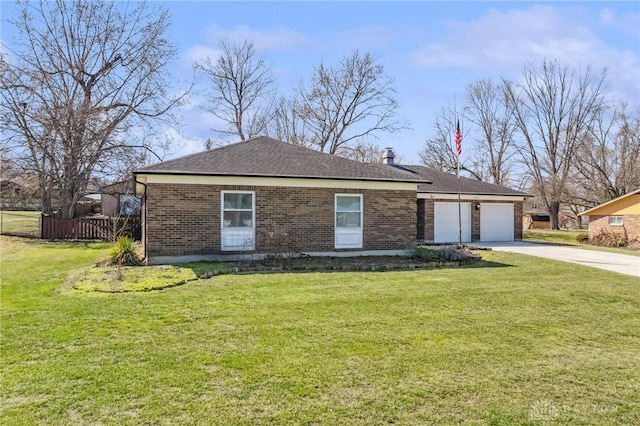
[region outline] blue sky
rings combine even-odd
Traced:
[[[419,163],[418,153],[431,131],[435,116],[441,108],[455,101],[463,103],[466,85],[477,79],[491,77],[517,79],[526,62],[540,62],[543,58],[556,59],[569,66],[591,66],[594,70],[609,69],[609,95],[637,107],[640,103],[640,1],[616,2],[490,2],[436,1],[388,2],[252,2],[176,1],[164,3],[173,15],[172,36],[180,49],[175,71],[176,79],[188,79],[193,59],[217,55],[215,48],[220,37],[253,40],[256,48],[276,70],[279,94],[287,94],[298,80],[309,76],[314,66],[320,62],[335,63],[339,58],[357,48],[378,55],[388,75],[395,78],[400,118],[408,120],[413,129],[390,135],[384,135],[375,142],[382,146],[393,146],[406,163]],[[199,89],[190,97],[190,105],[184,108],[184,127],[181,135],[175,135],[182,147],[171,156],[186,154],[201,150],[215,121],[198,108],[203,99]],[[3,19],[12,11],[11,3],[2,2]],[[6,43],[8,35],[3,24],[2,38]]]

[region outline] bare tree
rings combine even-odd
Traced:
[[[590,207],[620,196],[640,187],[640,107],[630,114],[625,103],[618,107],[604,111],[597,116],[588,134],[584,137],[575,157],[575,172],[569,191],[573,202],[579,206]]]
[[[339,155],[341,148],[361,142],[366,143],[368,138],[376,138],[378,134],[386,132],[390,133],[406,128],[406,124],[397,120],[396,115],[398,104],[395,98],[394,80],[386,75],[383,67],[372,54],[356,51],[344,57],[336,67],[328,66],[322,63],[314,69],[314,73],[310,82],[300,84],[296,91],[297,104],[296,113],[301,119],[308,130],[310,145],[321,151]]]
[[[144,3],[124,3],[104,1],[58,1],[53,2],[21,3],[19,17],[9,23],[17,29],[18,37],[12,45],[2,45],[8,54],[0,59],[0,91],[2,128],[8,136],[3,142],[13,157],[27,172],[32,171],[38,176],[45,210],[50,207],[53,190],[60,194],[62,206],[61,217],[72,217],[79,197],[84,192],[91,177],[98,168],[113,166],[113,162],[131,155],[142,156],[145,149],[151,149],[153,138],[141,140],[138,136],[161,118],[165,124],[169,117],[167,113],[181,98],[168,95],[169,77],[166,71],[177,50],[165,36],[170,18],[166,9],[151,9]]]
[[[515,150],[514,143],[514,134],[516,129],[513,115],[510,104],[507,100],[503,85],[495,85],[491,79],[483,79],[467,85],[467,104],[465,108],[465,117],[479,129],[481,137],[477,141],[476,148],[478,160],[481,164],[480,168],[484,171],[486,162],[487,175],[493,184],[504,185],[508,184],[513,171]]]
[[[457,172],[458,163],[458,157],[452,142],[459,117],[454,106],[450,105],[441,109],[436,117],[433,127],[433,135],[427,139],[422,149],[419,154],[423,164],[430,168],[449,173]],[[464,153],[472,150],[463,143],[463,153],[461,157],[459,167],[462,174],[467,174],[471,179],[482,180],[483,176],[483,163],[480,161],[472,161],[471,156]]]
[[[560,205],[566,195],[567,185],[573,164],[573,160],[581,141],[589,131],[593,122],[603,107],[603,90],[606,73],[595,79],[589,68],[583,71],[565,67],[554,61],[545,61],[540,66],[528,65],[524,67],[521,80],[517,82],[504,82],[518,128],[523,140],[518,147],[529,172],[537,183],[541,197],[550,215],[552,229],[559,229],[559,213]]]
[[[213,130],[224,136],[235,135],[244,140],[265,132],[268,124],[275,99],[274,79],[271,67],[266,64],[264,58],[257,56],[253,43],[249,41],[233,42],[223,38],[218,45],[220,54],[216,60],[209,57],[194,63],[194,68],[204,74],[211,86],[209,102],[202,108],[209,112],[224,123],[225,128]]]
[[[271,123],[267,133],[280,140],[296,145],[307,147],[311,146],[311,137],[309,129],[303,118],[300,114],[302,108],[299,101],[294,97],[286,97],[282,96],[278,100],[273,112]]]
[[[379,163],[382,158],[383,150],[376,144],[363,142],[359,142],[353,146],[342,146],[337,154],[342,157],[365,163]],[[396,161],[400,162],[399,157]]]

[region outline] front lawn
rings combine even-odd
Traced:
[[[40,236],[40,220],[42,213],[35,211],[0,211],[0,234],[7,235],[17,235]]]
[[[640,424],[640,285],[635,278],[580,266],[501,252],[482,252],[483,261],[465,267],[398,272],[279,273],[218,276],[155,292],[111,294],[60,291],[69,273],[106,258],[109,247],[103,244],[59,244],[0,237],[1,251],[1,424],[200,424],[243,425],[266,424],[386,425],[393,424]]]
[[[589,234],[587,230],[560,230],[538,229],[523,230],[523,239],[526,240],[546,242],[551,242],[573,244],[579,244],[578,237]]]
[[[587,230],[555,230],[531,229],[523,231],[523,241],[542,242],[553,244],[577,246],[583,249],[601,251],[638,256],[640,257],[640,250],[623,247],[619,248],[609,247],[605,247],[577,242],[577,238],[588,234]]]

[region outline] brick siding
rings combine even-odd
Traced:
[[[609,215],[603,216],[589,216],[589,225],[588,227],[589,237],[592,238],[601,233],[615,233],[623,236],[626,231],[629,242],[632,241],[640,242],[640,215],[623,215],[623,226],[613,226],[609,225]]]
[[[416,244],[416,192],[395,190],[364,190],[315,188],[203,185],[147,184],[145,200],[144,229],[146,240],[146,253],[148,257],[165,256],[206,255],[220,254],[220,197],[223,190],[255,191],[256,252],[269,251],[274,244],[282,247],[281,242],[285,240],[287,250],[298,251],[334,251],[334,212],[335,194],[348,193],[363,194],[364,226],[363,250],[385,250],[406,249]],[[287,234],[278,243],[272,235],[272,231],[283,231]]]

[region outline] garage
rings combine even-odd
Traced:
[[[459,236],[459,227],[458,223],[459,211],[457,202],[436,202],[434,205],[434,242],[439,243],[447,243],[458,242]],[[462,227],[462,242],[471,242],[471,203],[461,203],[460,208]]]
[[[514,241],[514,207],[513,203],[480,203],[480,240],[485,242],[496,241]]]

